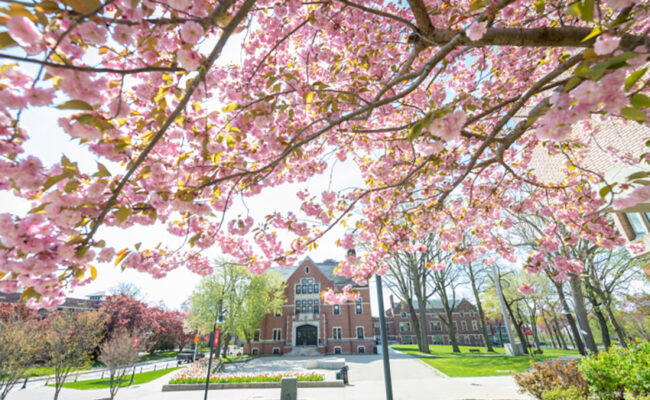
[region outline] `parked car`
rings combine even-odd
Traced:
[[[192,351],[188,352],[179,352],[176,357],[177,361],[177,365],[182,365],[180,364],[186,363],[188,364],[193,362],[194,360],[195,353]],[[205,354],[201,353],[202,352],[197,352],[196,357],[197,360],[205,357]]]

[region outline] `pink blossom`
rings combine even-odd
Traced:
[[[620,9],[625,8],[635,3],[636,0],[607,0],[606,2],[609,7],[616,10]]]
[[[444,144],[439,141],[435,141],[423,141],[417,144],[417,149],[423,156],[428,157],[434,154],[437,154],[444,150]]]
[[[485,22],[482,23],[474,21],[469,27],[466,31],[466,34],[471,41],[478,41],[484,36],[487,31],[487,23]]]
[[[194,71],[199,67],[200,63],[200,56],[196,51],[187,49],[182,49],[177,52],[177,59],[180,66],[185,69],[189,71]]]
[[[196,44],[204,34],[204,31],[202,27],[199,23],[192,21],[184,23],[181,27],[180,33],[183,40],[188,43],[192,44]]]
[[[25,98],[31,105],[36,106],[46,106],[52,104],[55,94],[55,88],[49,88],[46,89],[42,88],[31,88],[27,90]]]
[[[101,25],[98,25],[92,22],[86,22],[81,24],[77,28],[78,32],[82,39],[87,43],[95,45],[99,45],[103,44],[106,40],[106,35],[107,31],[105,27]]]
[[[636,205],[650,200],[650,186],[639,186],[632,191],[627,197],[619,198],[621,197],[615,199],[612,204],[615,210],[621,210],[632,207]]]
[[[167,4],[173,8],[179,10],[185,10],[191,6],[192,4],[192,0],[167,0]]]
[[[134,40],[134,32],[132,28],[126,25],[118,24],[114,29],[113,36],[112,34],[114,40],[119,43],[126,46],[132,44]]]
[[[599,35],[594,44],[594,50],[597,55],[604,55],[612,53],[619,45],[621,38],[609,35]]]
[[[586,80],[581,83],[573,90],[571,92],[574,98],[584,103],[591,104],[597,103],[601,95],[601,90],[600,86],[597,82]]]
[[[12,39],[22,47],[28,47],[33,46],[39,43],[43,40],[42,34],[37,29],[33,22],[27,18],[22,16],[13,16],[7,21],[6,25],[8,29],[8,32]]]
[[[532,286],[525,283],[524,283],[517,289],[519,292],[525,296],[528,296],[532,294],[536,290]]]

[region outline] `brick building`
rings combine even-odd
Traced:
[[[459,345],[485,346],[484,340],[481,332],[479,316],[476,307],[465,299],[456,300],[455,309],[452,315],[452,320],[454,324]],[[386,311],[387,335],[389,341],[396,341],[402,344],[417,344],[416,333],[406,303],[395,303],[391,294],[390,298],[391,308]],[[448,330],[439,315],[445,313],[440,300],[429,300],[425,313],[426,318],[425,322],[428,344],[450,344]],[[414,301],[416,313],[420,306]]]
[[[375,342],[370,305],[370,295],[368,286],[360,286],[345,277],[335,275],[334,271],[339,263],[331,259],[317,264],[308,257],[297,266],[289,267],[274,267],[269,270],[279,272],[286,280],[285,296],[287,300],[280,314],[268,314],[262,322],[251,344],[252,354],[285,354],[290,353],[296,355],[336,354],[365,353],[371,352]],[[360,294],[359,300],[338,305],[324,304],[320,293],[332,288],[339,293],[346,284],[351,284]]]

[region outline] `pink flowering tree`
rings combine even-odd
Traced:
[[[393,234],[408,220],[411,226],[404,234],[415,239],[440,227],[442,244],[453,244],[482,204],[475,199],[495,197],[522,181],[532,181],[527,172],[534,148],[556,151],[577,141],[571,129],[591,129],[591,118],[648,123],[648,3],[635,0],[599,0],[526,2],[410,0],[406,2],[338,0],[306,3],[298,0],[87,0],[77,1],[14,2],[2,9],[0,40],[0,189],[32,204],[30,213],[4,212],[0,215],[0,291],[23,290],[24,297],[50,307],[61,301],[67,287],[86,283],[97,276],[96,264],[110,262],[161,277],[180,265],[203,275],[212,269],[203,251],[214,246],[258,274],[273,264],[290,264],[316,244],[336,225],[354,226],[358,239],[372,244],[372,252],[343,262],[340,273],[362,282],[384,269]],[[362,171],[363,185],[346,191],[299,191],[300,209],[279,210],[259,220],[246,216],[225,219],[235,198],[257,196],[264,189],[288,183],[303,183],[331,168],[334,160],[347,161]],[[36,106],[62,112],[58,125],[79,147],[99,160],[95,169],[85,170],[70,156],[48,165],[29,151],[28,143],[33,134],[24,125],[23,112]],[[188,239],[183,249],[129,247],[120,249],[102,238],[103,227],[127,227],[165,223],[170,233]],[[242,47],[238,65],[219,60],[227,43]],[[500,238],[489,238],[485,244],[504,257],[514,257]],[[354,292],[328,293],[330,300],[343,301]],[[480,212],[499,216],[498,205]]]

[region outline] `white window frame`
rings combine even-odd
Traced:
[[[478,327],[478,324],[476,320],[472,320],[472,330],[476,331],[476,330],[480,329]]]
[[[357,346],[357,353],[361,353],[365,354],[366,353],[365,350],[365,346]]]
[[[467,325],[466,321],[462,320],[464,321],[461,321],[461,329],[463,332],[467,332]]]
[[[276,341],[281,341],[282,339],[282,328],[273,328],[273,340]],[[277,336],[276,334],[277,331]]]
[[[334,354],[341,354],[342,353],[342,349],[341,346],[336,346],[332,349],[334,350]],[[338,349],[338,353],[337,352]]]
[[[342,327],[333,327],[332,330],[332,334],[333,340],[341,340],[342,338]],[[336,332],[338,332],[338,336],[337,338]]]
[[[261,331],[260,329],[256,329],[254,332],[253,342],[259,342],[261,339]],[[257,339],[255,339],[255,337],[257,334]]]
[[[356,339],[360,340],[365,339],[365,328],[362,326],[356,326],[355,333],[355,335]],[[359,336],[359,328],[361,328],[362,337],[360,339]]]

